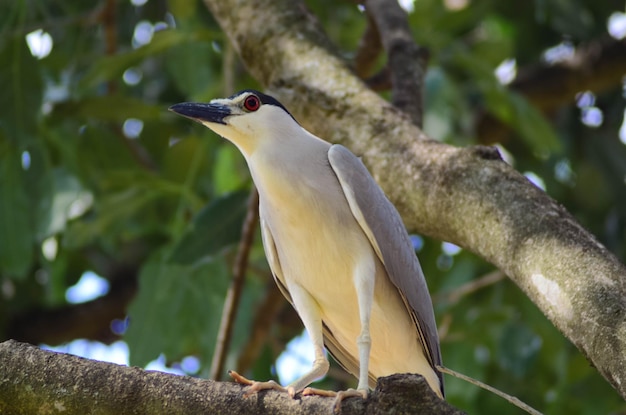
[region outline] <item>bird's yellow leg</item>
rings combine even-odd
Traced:
[[[297,393],[302,390],[315,380],[323,376],[328,372],[329,366],[329,362],[324,353],[322,322],[321,313],[317,302],[306,289],[297,284],[291,284],[288,287],[295,308],[300,317],[313,344],[315,356],[313,364],[310,370],[288,386],[294,388]]]
[[[375,263],[373,250],[370,255],[366,254],[361,256],[354,270],[354,282],[356,290],[361,328],[360,333],[356,340],[359,354],[359,379],[357,389],[366,399],[368,390],[369,376],[369,363],[371,347],[370,322],[372,306],[374,299],[374,293],[376,274],[376,261]]]
[[[293,398],[295,394],[301,391],[316,379],[322,377],[328,372],[329,366],[329,362],[324,353],[322,324],[321,315],[318,304],[312,296],[303,288],[296,284],[294,284],[288,288],[294,305],[313,343],[315,356],[313,364],[310,370],[286,387],[280,385],[274,381],[261,382],[250,380],[240,375],[236,372],[230,370],[229,374],[236,382],[248,386],[245,392],[245,396],[264,390],[271,389],[286,392]]]
[[[361,327],[361,332],[356,340],[359,352],[359,382],[356,390],[352,389],[336,392],[317,389],[308,387],[303,390],[302,395],[318,395],[322,396],[335,397],[333,407],[335,413],[339,413],[342,401],[347,398],[352,397],[360,397],[367,400],[369,388],[368,384],[369,376],[369,361],[371,346],[371,340],[369,328],[374,291],[376,265],[372,258],[365,256],[357,265],[354,272],[354,282],[356,287]]]

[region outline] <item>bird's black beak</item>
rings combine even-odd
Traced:
[[[180,103],[169,107],[169,110],[173,112],[199,122],[209,122],[227,125],[224,120],[227,116],[231,115],[231,111],[229,107],[224,105],[213,103]]]

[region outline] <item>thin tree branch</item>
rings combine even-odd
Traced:
[[[314,414],[332,414],[334,398],[315,396],[291,398],[285,393],[271,390],[243,398],[243,387],[233,382],[218,382],[145,370],[76,357],[71,355],[41,350],[34,346],[14,341],[0,342],[0,359],[2,366],[0,373],[0,413],[15,414],[29,414],[62,413],[67,415],[102,414],[151,414],[155,415],[224,414],[238,415],[249,414],[291,414],[295,415]],[[436,397],[422,376],[415,375],[396,375],[380,379],[377,388],[368,399],[347,399],[342,404],[341,411],[343,415],[362,414],[386,414],[392,407],[397,414],[409,414],[413,413],[462,414],[459,410]]]
[[[449,292],[441,294],[433,299],[435,303],[440,303],[453,304],[459,301],[463,297],[473,293],[481,289],[494,284],[502,280],[506,277],[500,270],[495,270],[478,278],[460,286]]]
[[[542,415],[542,413],[531,407],[516,397],[512,396],[493,387],[470,377],[455,371],[442,366],[437,366],[436,369],[443,373],[456,377],[469,383],[475,385],[496,395],[532,415]]]
[[[371,15],[367,12],[367,24],[366,29],[359,43],[354,60],[354,66],[356,74],[361,78],[364,79],[368,78],[371,74],[376,63],[376,60],[381,53],[383,48],[377,26]]]
[[[392,88],[391,77],[391,72],[388,65],[385,65],[378,73],[371,75],[377,59],[383,49],[379,32],[375,22],[370,14],[367,12],[367,27],[359,43],[354,61],[354,65],[355,73],[373,90],[379,92],[388,90]]]
[[[392,103],[409,115],[414,124],[421,127],[423,115],[423,90],[427,59],[426,51],[418,46],[413,40],[408,22],[407,14],[400,6],[396,0],[366,0],[365,5],[367,13],[375,23],[388,58],[388,65],[391,74],[392,94]]]
[[[288,303],[272,279],[267,285],[267,289],[264,301],[260,305],[255,314],[251,329],[252,331],[245,346],[239,356],[237,363],[237,372],[244,373],[252,366],[259,356],[263,346],[267,341],[272,325],[274,324],[279,313]]]
[[[388,66],[385,66],[377,73],[370,77],[365,80],[365,83],[374,91],[378,92],[385,91],[389,90],[392,86],[391,81],[391,72]]]
[[[433,297],[433,303],[451,305],[457,303],[460,299],[481,289],[497,283],[507,276],[499,270],[495,270],[478,278],[460,286],[449,292],[440,294]],[[446,313],[441,318],[438,326],[438,330],[440,341],[442,342],[447,338],[452,321],[452,314]]]
[[[236,314],[238,308],[245,279],[250,249],[252,245],[255,231],[258,220],[258,193],[255,187],[250,194],[247,213],[242,228],[242,234],[233,268],[233,277],[225,301],[222,313],[222,317],[217,337],[215,349],[211,365],[210,378],[214,380],[219,380],[224,370],[224,365],[227,355],[232,335]]]

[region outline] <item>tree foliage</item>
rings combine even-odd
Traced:
[[[245,71],[228,40],[203,3],[176,0],[137,2],[28,1],[0,3],[0,175],[0,329],[3,337],[37,343],[57,344],[81,337],[110,343],[121,334],[110,331],[110,321],[131,316],[124,337],[131,351],[131,364],[144,365],[163,353],[171,363],[193,354],[202,362],[201,376],[208,373],[251,183],[243,160],[235,148],[207,130],[167,113],[167,106],[180,101],[205,101],[260,84]],[[607,35],[607,19],[623,17],[623,2],[590,0],[521,2],[418,0],[408,17],[415,42],[428,50],[428,69],[424,81],[424,131],[433,138],[452,145],[498,144],[509,162],[541,185],[622,261],[626,255],[626,139],[622,75],[626,72],[624,41]],[[416,238],[420,258],[435,303],[445,365],[505,390],[547,413],[606,413],[625,409],[621,398],[513,283],[494,274],[494,267],[474,255],[423,235]],[[253,246],[227,365],[260,378],[272,377],[272,365],[286,343],[302,329],[296,316],[275,293],[258,236]],[[323,1],[306,3],[348,64],[352,63],[369,19],[353,2]],[[447,398],[469,413],[515,412],[508,404],[483,391],[450,378],[447,382]],[[109,293],[90,304],[69,304],[64,293],[87,271],[93,271],[110,281]],[[40,29],[54,41],[50,55],[38,59],[27,46],[26,35]],[[514,60],[517,76],[505,85],[493,73],[505,60]],[[346,387],[346,378],[338,374],[325,380],[326,387]],[[386,64],[382,55],[365,76],[375,75]]]

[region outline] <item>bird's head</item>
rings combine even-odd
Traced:
[[[198,122],[237,145],[244,154],[249,155],[262,144],[277,140],[285,136],[289,136],[290,131],[300,127],[288,110],[278,101],[272,97],[254,90],[244,90],[228,98],[215,99],[207,103],[182,103],[171,106],[169,110]]]

